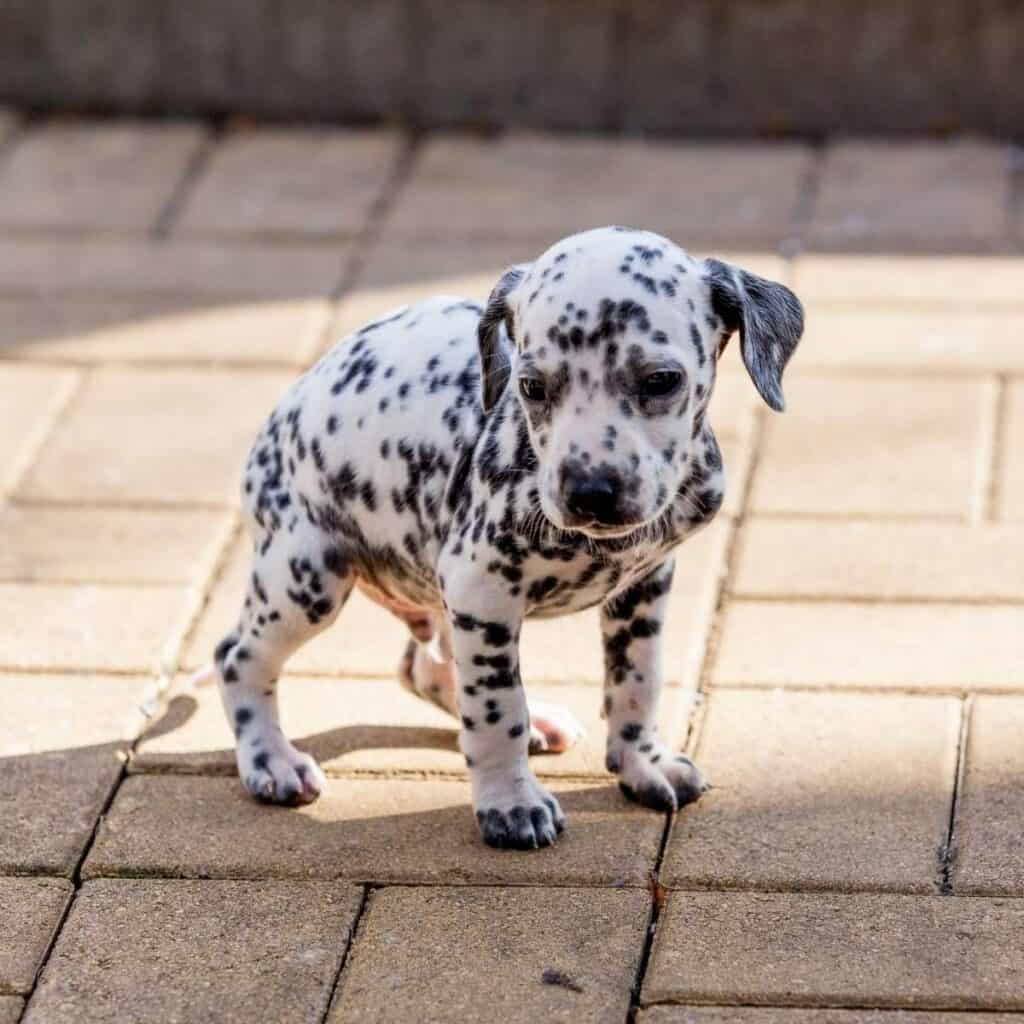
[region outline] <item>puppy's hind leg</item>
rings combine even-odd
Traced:
[[[412,634],[399,667],[399,678],[404,688],[459,718],[456,674],[452,646],[450,625],[445,617],[426,613],[409,616],[396,611],[396,615],[408,624]],[[530,721],[529,754],[561,753],[569,749],[585,735],[585,731],[577,719],[566,709],[554,704],[528,699]]]
[[[282,529],[258,541],[239,625],[218,645],[214,657],[223,705],[236,738],[239,776],[250,794],[263,801],[292,805],[313,802],[325,787],[325,777],[313,758],[297,750],[282,733],[278,719],[277,681],[285,662],[294,651],[333,622],[352,589],[355,575],[343,551],[318,530],[308,528],[289,533]]]

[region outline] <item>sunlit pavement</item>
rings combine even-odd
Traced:
[[[617,1021],[778,1024],[884,1019],[870,1009],[1024,1010],[1024,459],[1024,227],[1009,148],[994,143],[701,145],[536,136],[407,138],[392,132],[210,130],[198,123],[0,120],[0,850],[0,1021]],[[484,297],[506,264],[533,257],[566,232],[606,223],[642,225],[790,284],[807,305],[807,333],[787,376],[784,417],[761,407],[732,346],[726,352],[712,409],[731,484],[721,519],[682,550],[669,619],[662,731],[699,761],[716,788],[671,821],[623,802],[603,767],[600,646],[594,615],[527,626],[523,659],[529,692],[570,707],[589,730],[576,750],[534,761],[571,818],[556,848],[526,855],[489,850],[478,840],[452,721],[395,685],[405,627],[355,597],[335,627],[293,658],[282,691],[285,730],[319,758],[331,780],[328,795],[304,810],[267,809],[243,796],[215,688],[187,684],[235,617],[247,567],[236,499],[240,464],[259,425],[293,377],[347,331],[400,303],[439,292]]]

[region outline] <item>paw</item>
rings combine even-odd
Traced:
[[[259,801],[292,806],[313,803],[326,788],[326,778],[315,760],[309,755],[298,751],[288,743],[279,739],[276,743],[263,743],[254,749],[239,752],[239,774],[248,792]]]
[[[529,750],[530,754],[546,753],[560,753],[569,749],[585,736],[585,729],[568,710],[556,705],[531,700],[529,704],[530,722],[530,731]]]
[[[607,769],[619,776],[619,787],[626,797],[644,806],[661,811],[675,811],[696,800],[711,787],[696,765],[686,756],[673,751],[659,741],[624,745],[609,751],[606,761]]]
[[[565,828],[565,817],[556,799],[538,783],[532,774],[507,781],[505,785],[482,786],[480,794],[474,800],[477,821],[485,843],[490,846],[505,849],[529,850],[549,846]]]

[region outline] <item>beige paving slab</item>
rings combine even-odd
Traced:
[[[24,1000],[18,997],[8,996],[0,996],[0,1024],[18,1024],[24,1007]]]
[[[1021,988],[1019,935],[1024,924],[1024,901],[879,894],[670,893],[661,919],[642,995],[645,1001],[697,1002],[960,1009],[1020,1009],[1024,1002]]]
[[[147,681],[141,677],[69,676],[0,673],[0,697],[5,713],[0,718],[0,872],[71,875],[92,834],[98,818],[121,773],[129,741],[143,725],[139,706],[146,693]]]
[[[215,296],[133,298],[128,295],[108,298],[75,297],[68,301],[56,301],[51,297],[0,298],[0,359],[82,364],[119,362],[173,364],[184,363],[305,364],[321,345],[331,309],[326,299],[311,297],[272,301],[219,299]]]
[[[6,624],[0,635],[0,669],[31,671],[153,672],[170,664],[193,610],[195,598],[181,587],[129,585],[0,583],[0,620]]]
[[[0,580],[14,582],[104,582],[204,584],[232,522],[229,513],[187,509],[176,510],[73,507],[38,505],[0,505],[0,534],[6,541],[0,548]]]
[[[642,1011],[638,1016],[639,1024],[1013,1024],[1020,1018],[1011,1013],[947,1012],[938,1011],[767,1007],[728,1007],[661,1005]]]
[[[787,414],[766,421],[757,476],[753,483],[752,506],[754,513],[882,517],[928,516],[961,520],[981,513],[986,495],[990,435],[994,415],[995,387],[991,381],[972,379],[873,378],[848,376],[838,379],[791,377],[787,384]]]
[[[222,505],[237,503],[243,462],[259,429],[293,379],[287,372],[247,371],[242,382],[235,371],[164,369],[99,369],[87,377],[77,400],[52,434],[18,491],[18,495],[45,501]]]
[[[680,144],[512,134],[490,142],[457,137],[436,138],[425,145],[383,228],[384,238],[509,237],[554,240],[577,230],[611,223],[653,228],[686,244],[687,237],[723,241],[731,245],[755,242],[775,247],[789,234],[810,152],[803,146],[786,144],[753,148],[734,144]],[[679,198],[689,188],[700,191],[700,203],[687,203]],[[587,181],[587,188],[565,187],[571,181]]]
[[[122,784],[84,868],[85,875],[153,875],[195,877],[297,877],[428,884],[644,885],[655,861],[665,817],[629,803],[609,784],[557,783],[551,787],[569,818],[569,826],[554,847],[523,853],[490,849],[482,843],[471,807],[468,782],[455,780],[363,779],[332,780],[329,793],[301,810],[268,807],[249,799],[237,779],[184,776],[133,776]]]
[[[329,296],[340,282],[350,249],[347,241],[319,245],[282,242],[264,246],[202,240],[140,241],[128,239],[21,238],[0,240],[0,295],[43,296],[58,298],[136,295],[163,297],[216,297],[296,300]]]
[[[172,231],[178,235],[262,235],[299,234],[317,236],[359,232],[368,222],[372,208],[388,183],[404,142],[396,132],[299,129],[261,129],[232,133],[219,143],[188,199]]]
[[[670,683],[692,686],[703,659],[707,633],[717,599],[718,585],[722,574],[729,527],[724,518],[690,540],[677,555],[676,570],[664,634],[665,679]],[[296,652],[287,666],[294,673],[393,677],[410,635],[404,624],[356,590],[335,624]],[[525,622],[522,635],[521,664],[526,682],[601,682],[604,673],[598,609],[570,616]],[[237,622],[250,570],[249,541],[240,537],[224,575],[215,588],[184,659],[187,667],[198,667],[210,661],[214,647]]]
[[[660,876],[664,885],[685,887],[860,890],[883,889],[935,893],[936,849],[945,840],[956,772],[961,702],[952,698],[713,691],[702,728],[696,759],[715,788],[676,819]]]
[[[4,928],[0,936],[0,995],[27,994],[31,989],[35,975],[71,895],[71,883],[56,879],[0,878],[0,920],[4,920]]]
[[[1024,369],[1024,354],[1018,340],[1024,335],[1024,312],[1010,309],[978,310],[954,310],[931,307],[914,308],[886,306],[879,302],[864,309],[821,303],[812,303],[807,310],[807,331],[793,366],[797,373],[809,368],[904,370],[927,372],[1018,372]],[[985,271],[982,265],[967,280]]]
[[[1024,819],[1024,742],[1024,698],[979,697],[974,701],[969,723],[964,776],[956,826],[956,857],[952,880],[956,893],[1024,894],[1024,859],[1021,855],[1021,823]]]
[[[1012,382],[1007,387],[1004,419],[1005,423],[1001,436],[998,457],[998,474],[996,482],[996,512],[1000,519],[1018,522],[1024,520],[1024,465],[1019,453],[1024,442],[1024,382]]]
[[[1024,529],[1020,525],[985,523],[974,525],[917,521],[776,519],[755,517],[745,522],[739,536],[731,593],[741,597],[774,598],[778,597],[883,600],[997,601],[1016,602],[1024,601]]]
[[[202,143],[205,133],[199,124],[179,122],[104,121],[50,121],[28,130],[17,142],[0,169],[0,226],[85,230],[132,230],[143,232],[154,227]]]
[[[949,248],[955,251],[966,248],[991,249],[1007,242],[1010,201],[1009,153],[1006,146],[970,140],[920,143],[878,140],[839,142],[826,147],[811,219],[803,239],[810,248],[867,250],[882,248],[911,251]]]
[[[935,309],[988,313],[998,311],[1021,311],[1024,307],[1024,296],[1019,285],[1024,261],[1023,257],[927,255],[911,256],[880,254],[845,255],[808,254],[797,256],[792,266],[793,287],[809,310],[808,329],[813,329],[815,311],[821,306],[830,305],[856,310],[866,303],[915,307],[925,314]]]
[[[99,1022],[131,1020],[140,1024],[178,1021],[239,1023],[257,1018],[301,1024],[321,1021],[362,898],[358,888],[330,882],[273,881],[256,884],[240,881],[103,880],[87,883],[78,896],[28,1008],[25,1022]]]
[[[1024,688],[1024,640],[1020,608],[1003,605],[985,606],[944,603],[926,605],[829,602],[768,602],[736,600],[727,605],[718,655],[712,671],[713,682],[726,686],[847,686],[952,690]]]
[[[622,1022],[628,1010],[630,992],[639,963],[649,911],[648,894],[636,890],[457,888],[393,888],[373,893],[328,1020],[332,1024],[369,1021],[416,1022],[424,1021],[475,1022],[493,1017],[510,1022],[561,1021]],[[576,987],[544,982],[552,975],[561,975]],[[453,955],[452,936],[458,936],[458,952]]]
[[[37,447],[43,440],[57,413],[76,387],[80,378],[75,371],[46,369],[37,367],[13,367],[0,365],[0,392],[4,396],[0,407],[0,493],[10,487],[34,454]]]
[[[283,730],[299,748],[311,752],[328,774],[407,772],[424,772],[465,775],[465,761],[457,746],[457,721],[438,707],[408,693],[392,680],[312,677],[284,678],[281,694]],[[214,687],[183,688],[173,693],[137,747],[131,770],[151,773],[167,771],[235,774],[234,740]],[[529,698],[568,709],[585,728],[587,736],[565,754],[535,757],[531,763],[538,776],[605,776],[605,725],[601,718],[601,693],[591,686],[528,685]],[[682,747],[695,695],[676,686],[664,690],[659,713],[660,732],[670,742]]]

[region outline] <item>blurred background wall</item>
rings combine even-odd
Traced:
[[[401,123],[413,126],[511,127],[648,133],[669,136],[822,135],[835,132],[903,135],[968,132],[1024,137],[1024,0],[525,0],[0,0],[0,100],[28,109],[142,114],[239,115],[263,119]]]

